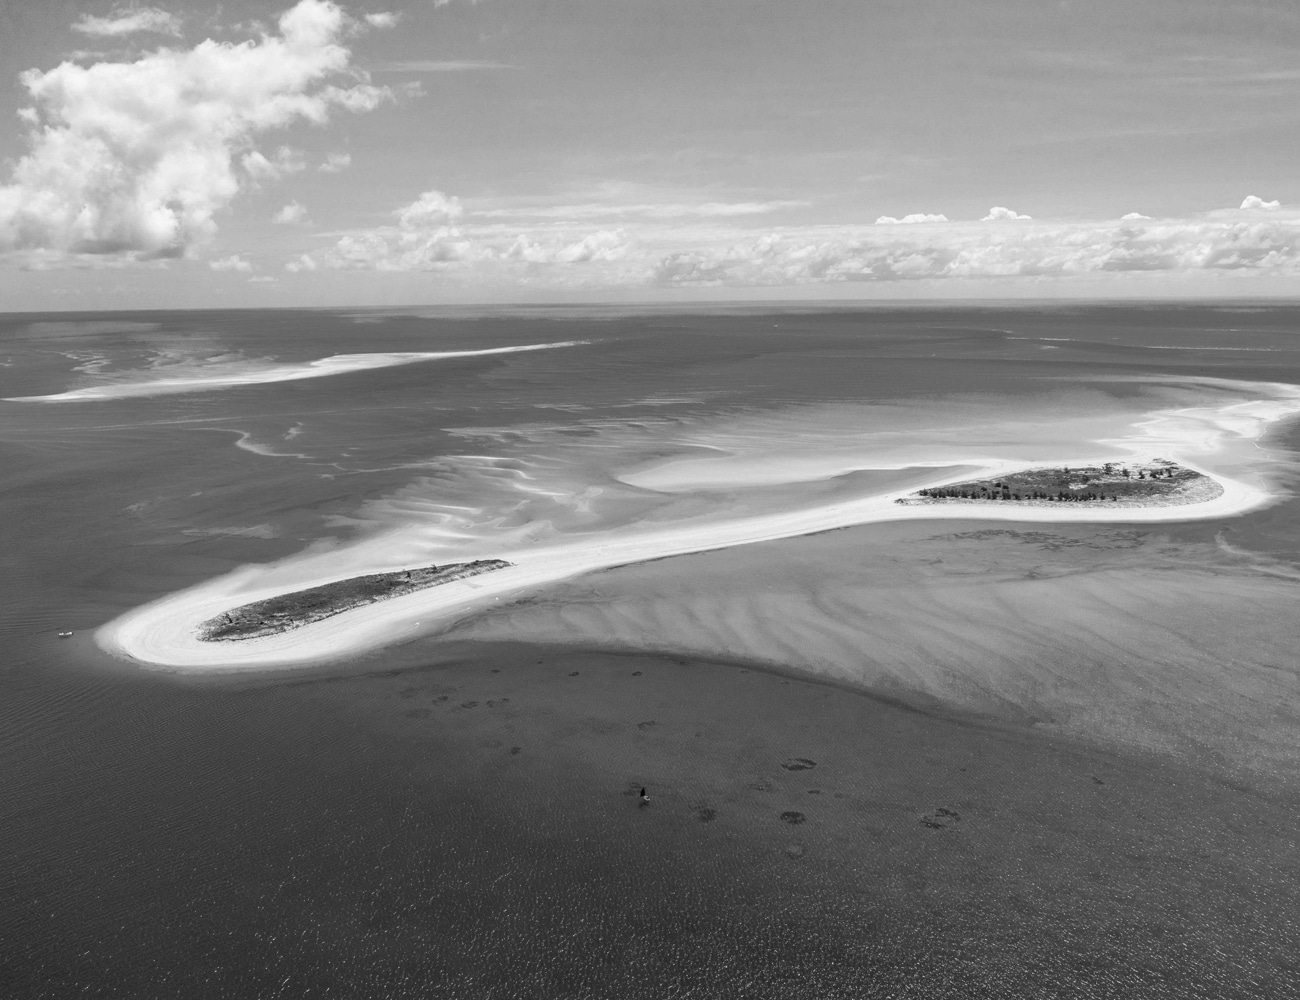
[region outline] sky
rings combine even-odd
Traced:
[[[1300,285],[1300,200],[1296,193],[1300,7],[1290,0],[462,0],[228,0],[222,4],[0,0],[0,310],[801,299],[1162,298],[1291,296]]]

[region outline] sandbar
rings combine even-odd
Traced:
[[[479,554],[479,558],[506,560],[510,565],[483,576],[464,579],[360,607],[294,629],[228,644],[202,641],[200,624],[237,607],[283,595],[288,587],[257,587],[261,567],[247,567],[133,610],[97,630],[96,641],[110,653],[153,667],[190,671],[254,670],[304,665],[346,658],[376,648],[441,630],[466,617],[545,585],[599,570],[678,555],[727,548],[877,522],[919,519],[980,519],[1027,522],[1141,523],[1234,517],[1274,502],[1274,494],[1241,481],[1194,469],[1222,491],[1194,503],[1141,506],[1077,503],[1008,503],[998,500],[973,500],[956,503],[908,503],[919,489],[933,489],[972,478],[969,473],[955,477],[950,469],[933,481],[916,483],[909,489],[781,512],[723,520],[698,519],[669,527],[639,528],[591,535],[574,541]],[[975,464],[981,478],[1012,476],[1043,464],[990,461]],[[319,587],[357,576],[345,570],[310,582]],[[1089,460],[1069,459],[1063,464],[1088,465]],[[1089,461],[1098,465],[1114,456]]]
[[[578,341],[561,342],[469,350],[426,352],[381,352],[334,355],[311,361],[273,364],[247,362],[190,369],[180,376],[144,377],[106,382],[52,394],[4,398],[5,402],[31,402],[48,403],[97,401],[196,392],[330,376],[371,369],[391,367],[437,360],[503,354],[577,346],[586,342]]]

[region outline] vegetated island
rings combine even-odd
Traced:
[[[1110,507],[1141,507],[1174,506],[1205,502],[1221,495],[1224,488],[1212,478],[1163,458],[1141,463],[1105,463],[1100,466],[1034,468],[995,478],[950,484],[921,490],[896,502],[907,504],[1015,503],[1020,505],[1039,506],[1061,503],[1079,503],[1103,505]]]
[[[196,636],[202,641],[233,641],[257,638],[286,632],[356,608],[424,589],[511,566],[509,562],[497,558],[360,576],[274,597],[244,605],[199,623]]]

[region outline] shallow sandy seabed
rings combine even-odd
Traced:
[[[554,586],[529,599],[461,623],[447,637],[482,641],[519,640],[620,650],[647,650],[795,670],[887,694],[919,707],[953,708],[1099,744],[1170,753],[1220,769],[1291,783],[1300,757],[1294,738],[1300,675],[1292,656],[1296,583],[1281,566],[1215,542],[1216,526],[984,523],[972,518],[948,522],[899,522],[611,570]]]

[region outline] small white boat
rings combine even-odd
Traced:
[[[74,631],[59,631],[57,634],[59,638],[66,638],[70,637],[74,635]]]

